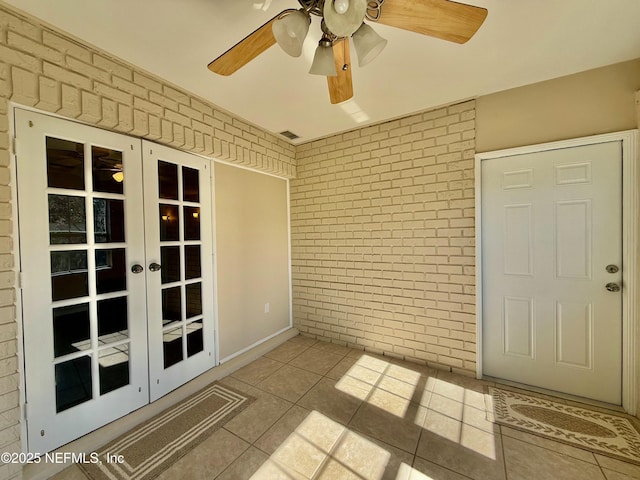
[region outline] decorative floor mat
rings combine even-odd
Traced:
[[[146,480],[154,478],[249,405],[253,399],[228,387],[214,383],[168,409],[98,450],[100,463],[83,463],[79,465],[90,478],[96,480]],[[123,461],[112,461],[116,457]]]
[[[630,419],[623,416],[568,405],[537,397],[492,387],[488,388],[493,401],[493,421],[500,424],[538,435],[625,461],[640,465],[640,434]]]

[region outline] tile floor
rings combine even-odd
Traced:
[[[484,387],[489,383],[299,336],[290,340],[220,382],[256,397],[255,402],[163,473],[158,480],[188,479],[231,480],[323,479],[398,480],[574,480],[623,480],[640,479],[640,467],[491,423],[486,419]],[[53,477],[57,480],[86,480],[79,468],[73,466]]]

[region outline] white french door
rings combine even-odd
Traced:
[[[28,451],[44,453],[71,441],[152,401],[214,366],[214,338],[212,260],[211,174],[207,160],[118,134],[48,116],[16,109],[15,124],[18,151],[16,155],[22,302]]]
[[[146,249],[148,261],[147,271],[150,392],[152,402],[185,382],[184,377],[192,378],[212,367],[214,359],[212,259],[213,246],[211,216],[211,179],[209,162],[202,158],[148,142],[143,142],[144,173]]]
[[[621,404],[622,370],[622,141],[599,143],[489,159],[482,162],[482,200],[483,372],[487,375],[615,404]]]

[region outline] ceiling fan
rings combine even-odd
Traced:
[[[302,54],[302,46],[311,22],[311,15],[320,17],[322,33],[309,73],[327,76],[330,100],[332,104],[344,102],[353,96],[350,53],[348,37],[352,38],[357,53],[359,66],[364,66],[376,57],[388,42],[376,34],[372,27],[364,21],[383,24],[461,44],[467,42],[481,26],[488,14],[487,9],[446,0],[298,0],[302,8],[284,10],[208,64],[208,68],[215,73],[226,76],[231,75],[276,43],[289,55],[296,57]]]

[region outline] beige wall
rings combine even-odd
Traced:
[[[14,244],[13,232],[10,140],[9,101],[55,113],[93,125],[147,139],[192,152],[214,157],[286,177],[295,176],[295,149],[291,144],[245,122],[197,97],[143,71],[39,23],[36,19],[19,13],[11,7],[0,2],[0,451],[21,452],[21,414],[19,406],[20,360],[17,355],[17,335]],[[0,478],[10,478],[21,475],[21,466],[17,464],[0,465]]]
[[[637,398],[636,399],[638,403],[636,415],[640,419],[640,328],[638,328],[636,334],[636,354],[638,357],[638,363],[636,366]],[[635,94],[636,118],[637,119],[636,128],[640,128],[640,89]],[[637,258],[640,259],[640,244],[636,245]],[[640,137],[638,143],[638,161],[640,164]],[[637,295],[640,295],[640,281],[637,287]],[[640,239],[640,232],[638,232],[636,239]],[[638,271],[640,271],[640,265],[637,265]]]
[[[640,87],[640,59],[630,61],[480,97],[477,100],[477,125],[476,150],[482,152],[565,139],[637,128],[636,112],[634,106],[634,94]]]
[[[216,238],[218,293],[218,314],[220,359],[226,358],[290,325],[289,254],[289,235],[286,180],[227,165],[215,163],[215,178]],[[269,303],[269,312],[265,313],[265,303]]]
[[[349,132],[300,146],[298,150],[297,178],[291,181],[291,209],[294,324],[301,332],[338,343],[422,361],[440,367],[473,374],[475,370],[474,205],[474,169],[475,103],[468,102]]]

